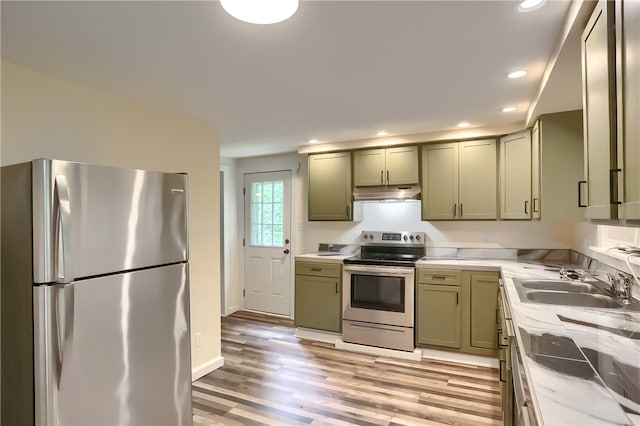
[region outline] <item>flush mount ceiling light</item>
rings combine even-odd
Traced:
[[[378,131],[376,134],[376,136],[383,137],[381,136],[386,136],[389,134],[385,131]]]
[[[471,126],[472,125],[468,122],[464,121],[457,123],[457,127],[462,128],[466,128]]]
[[[518,7],[518,11],[523,12],[529,12],[535,10],[536,10],[542,6],[545,2],[545,0],[525,0],[520,3]]]
[[[315,144],[319,142],[317,139],[311,139],[307,141],[309,142],[307,143],[311,144]]]
[[[242,21],[255,24],[272,24],[284,21],[292,16],[296,11],[298,7],[298,0],[219,0],[225,11],[235,18]]]
[[[512,79],[520,78],[525,76],[529,73],[527,71],[523,70],[518,70],[508,73],[506,76],[507,78]]]
[[[503,108],[502,107],[501,111],[506,113],[511,112],[512,112],[516,111],[516,107],[510,106],[508,106]]]

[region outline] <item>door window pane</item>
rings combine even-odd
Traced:
[[[264,182],[253,182],[251,188],[251,246],[278,247],[284,247],[284,181],[266,181]]]

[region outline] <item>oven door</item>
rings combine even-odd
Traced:
[[[343,267],[343,319],[348,320],[407,327],[414,327],[414,289],[415,269],[411,267],[398,267],[367,265],[356,265],[350,264]]]

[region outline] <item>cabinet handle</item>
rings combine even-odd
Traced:
[[[503,378],[503,364],[507,363],[506,362],[502,360],[499,360],[499,381],[502,382],[506,382],[506,380],[507,379]]]
[[[457,205],[458,204],[454,203],[453,208],[453,217],[455,218],[457,214]]]
[[[456,305],[459,305],[459,294],[460,293],[456,292]]]
[[[390,182],[390,173],[388,169],[386,173],[387,180],[387,184],[391,183]]]
[[[623,204],[618,199],[618,174],[623,170],[619,169],[610,169],[610,204],[614,204],[616,205]]]
[[[446,279],[446,276],[434,276],[431,278],[436,279],[442,279],[442,280]]]
[[[335,291],[337,295],[338,293],[338,283],[336,280],[335,287]]]
[[[348,204],[346,207],[346,215],[349,220],[351,216],[350,213],[350,207]]]
[[[533,211],[534,213],[538,213],[539,212],[537,208],[536,207],[536,200],[538,200],[538,198],[536,197],[533,198],[533,203],[532,208],[533,206]]]
[[[385,184],[384,183],[384,172],[385,171],[381,170],[381,178],[380,176],[381,185]]]
[[[460,203],[460,217],[463,217],[463,203]]]
[[[528,211],[528,200],[525,200],[524,203],[524,213],[526,214],[530,213]]]
[[[318,272],[322,271],[322,269],[320,268],[311,268],[311,271]]]
[[[587,207],[587,204],[583,204],[581,194],[582,196],[582,184],[587,184],[587,181],[585,180],[580,180],[582,181],[578,181],[578,207],[583,208],[583,207]]]

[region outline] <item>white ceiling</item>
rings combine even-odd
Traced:
[[[328,142],[370,138],[381,128],[392,134],[428,133],[452,129],[463,119],[477,126],[498,126],[525,122],[528,108],[537,98],[544,69],[556,49],[571,1],[549,1],[540,9],[527,13],[516,12],[517,1],[303,1],[295,15],[286,22],[270,26],[247,25],[228,16],[217,1],[56,2],[1,1],[2,59],[121,96],[160,104],[210,123],[219,128],[222,157],[242,157],[293,151],[313,138]],[[576,59],[565,65],[563,80],[554,84],[563,90],[546,101],[557,111],[580,108],[580,69]],[[505,73],[522,68],[529,70],[529,76],[518,80],[506,80]],[[506,114],[499,111],[505,105],[517,106],[518,112]]]

